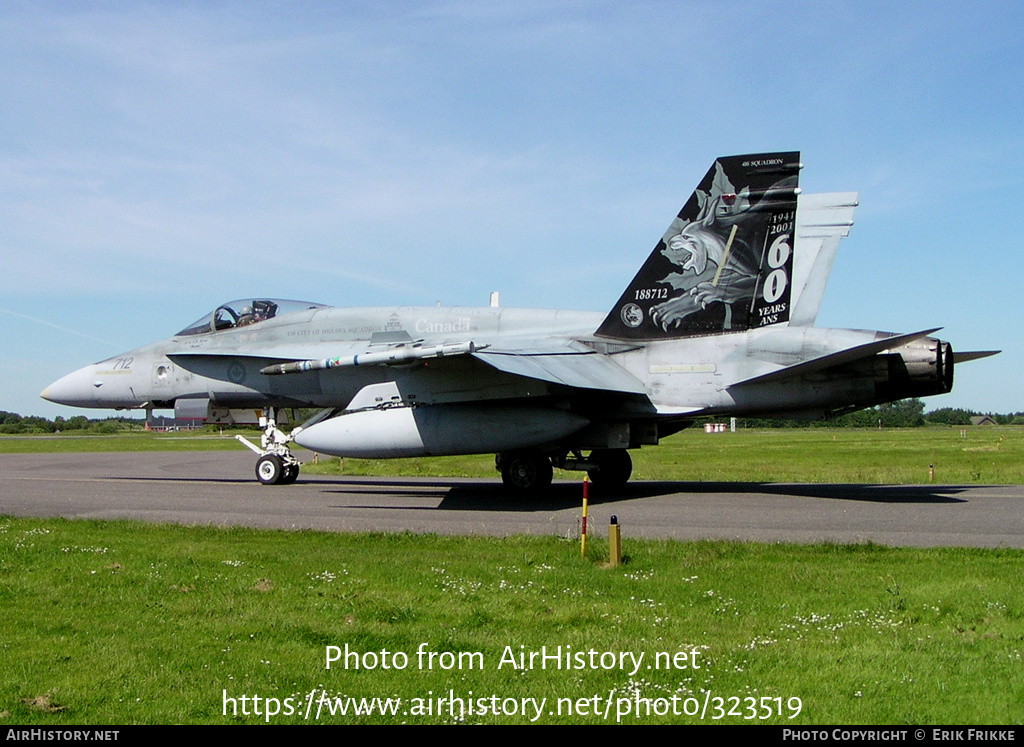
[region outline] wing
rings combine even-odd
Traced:
[[[517,376],[580,389],[597,390],[633,394],[646,394],[646,388],[640,380],[613,361],[614,354],[610,355],[570,342],[547,341],[522,341],[514,345],[499,346],[495,345],[473,352],[473,357],[500,371]]]

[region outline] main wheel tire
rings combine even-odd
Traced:
[[[279,456],[272,454],[261,456],[257,462],[255,471],[257,478],[262,484],[269,485],[277,484],[282,481],[284,473],[284,465],[282,460]]]
[[[299,475],[300,467],[298,464],[292,464],[288,465],[285,465],[283,474],[278,484],[293,484],[297,479]]]
[[[632,474],[632,461],[628,452],[624,449],[603,449],[593,451],[590,455],[589,460],[597,463],[597,469],[588,470],[588,475],[595,488],[608,489],[618,489],[624,487]]]
[[[502,479],[506,488],[521,494],[546,490],[551,484],[553,476],[553,470],[550,459],[541,453],[522,452],[503,455],[501,471]]]

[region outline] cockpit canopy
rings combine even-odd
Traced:
[[[232,301],[224,304],[179,332],[177,336],[205,334],[255,324],[291,313],[304,310],[326,308],[324,304],[291,300],[260,298],[252,298]]]

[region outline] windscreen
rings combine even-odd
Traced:
[[[183,336],[205,334],[252,325],[298,311],[313,309],[324,308],[323,304],[301,301],[261,298],[249,298],[236,300],[223,304],[216,309],[177,333],[177,336]]]

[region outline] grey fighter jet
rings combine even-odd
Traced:
[[[857,193],[802,195],[798,187],[799,152],[727,156],[716,161],[609,313],[504,308],[412,307],[346,309],[260,297],[226,303],[168,339],[82,368],[51,384],[41,395],[54,403],[97,408],[174,408],[177,415],[228,423],[254,411],[263,431],[260,445],[239,438],[258,455],[256,475],[263,484],[293,483],[301,465],[290,449],[291,441],[316,452],[347,457],[378,458],[493,453],[504,483],[518,492],[544,489],[556,468],[588,471],[595,486],[622,486],[633,471],[628,450],[654,444],[705,416],[824,418],[899,399],[950,392],[955,364],[993,353],[954,353],[949,344],[929,336],[935,328],[906,334],[814,327],[839,240],[849,234]],[[286,433],[281,415],[293,408],[318,408],[320,413]]]

